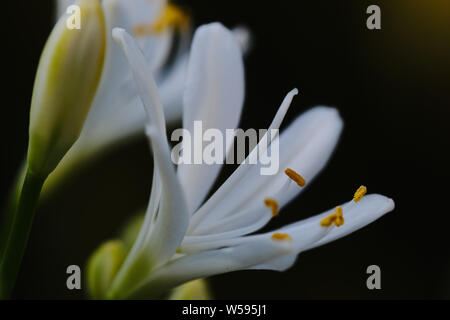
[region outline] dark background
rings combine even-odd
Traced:
[[[196,25],[218,20],[231,27],[242,23],[253,32],[253,48],[246,60],[246,103],[240,128],[267,128],[283,96],[295,86],[301,91],[289,112],[286,123],[307,108],[320,104],[337,106],[345,122],[345,128],[337,150],[326,169],[304,193],[284,210],[276,225],[279,225],[318,213],[350,198],[357,187],[363,183],[372,192],[387,195],[396,201],[396,209],[368,227],[332,244],[301,254],[295,266],[287,272],[246,271],[216,276],[210,280],[215,298],[232,298],[319,299],[323,298],[358,299],[450,298],[449,209],[444,203],[447,196],[449,146],[450,2],[438,0],[344,1],[253,1],[231,0],[223,1],[177,1],[191,10]],[[16,298],[46,299],[51,298],[84,298],[84,292],[72,292],[65,289],[66,267],[71,264],[84,265],[87,257],[102,241],[114,237],[126,221],[147,202],[151,179],[152,162],[145,139],[141,138],[109,153],[80,172],[39,209],[15,293]],[[53,1],[8,1],[2,5],[2,77],[5,83],[2,87],[2,198],[2,203],[26,152],[29,108],[35,71],[42,48],[53,24]],[[371,31],[366,28],[366,7],[371,4],[380,5],[382,13],[382,30]],[[382,289],[371,291],[366,288],[366,267],[372,264],[380,265],[382,274]]]

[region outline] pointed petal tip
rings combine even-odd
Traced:
[[[365,196],[364,196],[362,200],[365,200],[366,203],[374,203],[372,204],[378,203],[378,205],[383,213],[383,214],[387,213],[391,211],[395,208],[395,204],[394,200],[390,198],[380,194],[369,194]]]

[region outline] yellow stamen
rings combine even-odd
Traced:
[[[306,184],[306,182],[304,178],[299,174],[293,170],[289,168],[288,167],[285,171],[285,174],[291,179],[297,183],[300,187],[304,187]]]
[[[361,200],[367,192],[367,188],[364,186],[360,186],[356,192],[355,192],[353,200],[355,202],[357,202]]]
[[[266,198],[264,201],[265,206],[266,206],[271,209],[272,213],[272,216],[277,216],[279,212],[278,213],[279,206],[276,200],[271,198]]]
[[[148,24],[141,24],[134,27],[134,34],[137,36],[142,36],[155,34],[160,33],[170,27],[178,29],[183,29],[187,28],[190,19],[188,15],[175,5],[171,4],[168,4],[160,15],[154,23]]]
[[[334,222],[337,227],[342,226],[344,224],[343,211],[342,207],[338,206],[335,211],[335,218]]]
[[[328,227],[332,225],[333,223],[338,227],[344,224],[343,212],[342,207],[338,206],[335,210],[336,211],[327,217],[321,220],[320,225],[324,227]]]
[[[274,233],[271,237],[272,240],[277,241],[292,241],[292,239],[289,234],[281,233]]]

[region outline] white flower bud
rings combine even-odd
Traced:
[[[63,15],[54,28],[47,41],[40,60],[35,81],[31,106],[28,157],[29,170],[35,174],[46,176],[51,172],[78,138],[94,97],[100,80],[104,62],[106,42],[105,23],[100,0],[79,0],[77,4],[80,9],[80,29],[68,29],[66,20],[71,19],[70,15]]]

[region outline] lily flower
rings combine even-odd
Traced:
[[[182,110],[182,98],[183,88],[186,72],[188,50],[191,39],[191,29],[189,16],[180,9],[166,0],[102,0],[102,6],[104,11],[107,34],[105,63],[100,85],[79,138],[44,185],[44,194],[58,183],[65,174],[78,164],[90,159],[118,142],[126,140],[144,132],[145,116],[131,73],[118,45],[112,39],[111,32],[114,27],[119,27],[123,28],[135,36],[149,66],[160,88],[161,98],[165,106],[164,110],[167,121],[171,123],[181,118]],[[63,15],[69,7],[77,1],[74,0],[57,0],[57,15]],[[81,28],[83,28],[83,17],[81,17]]]
[[[172,288],[192,280],[238,270],[259,269],[283,271],[292,266],[300,253],[340,238],[369,224],[394,208],[394,202],[385,196],[374,194],[364,196],[367,190],[362,186],[351,201],[335,206],[328,211],[270,232],[255,233],[273,219],[286,204],[295,199],[324,167],[336,146],[343,124],[337,111],[329,107],[315,107],[301,115],[277,137],[263,137],[259,143],[269,142],[268,149],[278,138],[280,155],[280,172],[271,176],[259,175],[261,164],[241,164],[210,198],[206,198],[220,170],[220,166],[202,165],[181,165],[176,172],[172,164],[160,94],[145,57],[135,40],[124,29],[114,28],[113,38],[120,44],[129,63],[146,116],[146,130],[154,157],[154,178],[148,208],[136,241],[114,278],[102,293],[104,298],[117,299],[143,297],[147,298],[158,297]],[[241,50],[231,32],[218,22],[199,27],[194,36],[189,62],[184,98],[183,126],[190,131],[195,120],[202,120],[205,128],[237,128],[244,99],[244,71]],[[284,99],[269,128],[278,130],[297,90],[293,89]],[[258,145],[250,154],[257,152]]]
[[[144,109],[138,96],[137,89],[127,63],[118,45],[113,41],[111,32],[114,27],[120,27],[133,34],[158,85],[166,121],[171,124],[181,119],[182,113],[182,99],[187,70],[189,48],[192,36],[190,17],[178,7],[167,0],[102,0],[108,34],[105,65],[100,86],[79,138],[44,185],[43,196],[55,188],[65,175],[78,165],[91,159],[100,154],[109,147],[144,133],[145,121]],[[248,49],[250,41],[249,33],[245,27],[238,27],[233,31],[240,43],[241,47]],[[76,0],[57,0],[57,15],[63,14]]]

